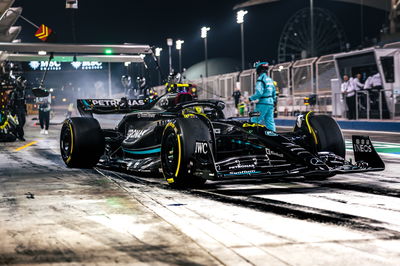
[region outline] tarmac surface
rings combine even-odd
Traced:
[[[40,135],[38,127],[29,119],[26,128],[26,142],[0,143],[0,265],[111,265],[115,264],[130,265],[367,265],[400,265],[400,155],[396,153],[400,143],[400,134],[370,133],[372,141],[380,147],[379,151],[386,164],[386,171],[363,174],[338,175],[325,181],[308,181],[302,178],[289,178],[258,180],[236,180],[209,182],[203,189],[179,190],[169,188],[165,181],[158,177],[142,177],[100,169],[67,169],[59,156],[58,134],[60,126],[52,126],[49,135]],[[346,140],[352,134],[365,134],[365,132],[351,132],[345,131]]]

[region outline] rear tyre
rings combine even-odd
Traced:
[[[174,122],[170,122],[165,128],[163,133],[161,149],[161,163],[164,177],[171,186],[178,187],[198,187],[204,185],[206,180],[198,176],[192,175],[191,162],[192,158],[194,158],[196,141],[209,142],[211,141],[211,136],[207,125],[203,122],[196,118],[179,118]]]
[[[73,168],[91,168],[95,166],[104,152],[105,140],[102,131],[98,122],[96,119],[87,117],[73,117],[75,118],[70,118],[64,121],[61,131],[60,138],[60,147],[62,159],[67,166]]]

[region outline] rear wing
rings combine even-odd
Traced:
[[[124,98],[120,99],[77,99],[77,108],[81,116],[93,116],[93,114],[122,114],[129,113],[136,110],[146,110],[151,108],[154,104],[154,102],[147,98],[145,99],[129,99]]]

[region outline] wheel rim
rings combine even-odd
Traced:
[[[163,145],[163,149],[164,151],[162,157],[163,155],[163,167],[164,173],[166,177],[172,177],[174,176],[178,166],[178,164],[179,148],[177,140],[177,136],[173,130],[172,129],[166,138],[165,141]]]
[[[61,139],[61,143],[60,148],[63,160],[67,162],[70,160],[71,156],[72,147],[73,143],[73,138],[71,132],[71,128],[67,126],[64,129],[62,132]]]

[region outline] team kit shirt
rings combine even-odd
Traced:
[[[255,92],[255,94],[249,98],[252,101],[258,100],[258,104],[263,104],[274,105],[274,104],[276,100],[276,90],[274,85],[273,80],[264,73],[258,78],[256,85]]]

